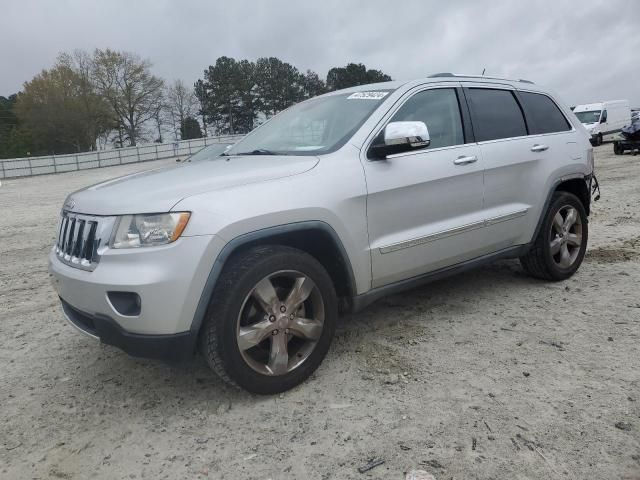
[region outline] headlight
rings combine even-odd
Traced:
[[[186,226],[191,214],[187,212],[180,212],[178,213],[127,215],[120,217],[116,231],[111,242],[111,247],[116,249],[121,248],[147,247],[168,244],[178,239]]]

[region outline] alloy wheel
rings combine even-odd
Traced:
[[[560,208],[554,217],[551,225],[550,240],[549,244],[551,257],[556,265],[563,269],[568,269],[573,265],[578,257],[583,239],[582,232],[582,224],[580,216],[576,209],[569,204]]]
[[[301,365],[312,353],[322,334],[324,323],[324,303],[319,290],[311,278],[298,271],[289,270],[276,272],[259,281],[247,295],[242,305],[237,321],[236,337],[239,350],[244,361],[254,370],[265,375],[274,376],[287,374]]]

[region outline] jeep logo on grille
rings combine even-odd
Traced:
[[[74,199],[70,198],[65,202],[64,207],[65,209],[72,210],[75,206],[76,204]]]

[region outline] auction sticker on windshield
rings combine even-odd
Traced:
[[[389,93],[382,91],[363,91],[354,93],[347,97],[347,99],[360,99],[375,100],[379,100],[385,97]]]

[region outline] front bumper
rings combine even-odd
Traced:
[[[72,325],[83,333],[106,344],[114,346],[133,356],[158,359],[173,362],[178,362],[186,360],[191,357],[195,349],[197,333],[187,332],[170,335],[147,335],[130,333],[122,329],[112,318],[101,315],[89,315],[74,308],[61,298],[62,309],[65,317]]]
[[[120,348],[133,355],[166,358],[166,350],[190,348],[192,353],[195,332],[191,332],[193,319],[210,270],[224,243],[219,237],[211,235],[182,238],[167,246],[118,250],[108,249],[103,253],[95,270],[87,271],[63,264],[52,249],[49,258],[49,271],[54,288],[61,299],[64,313],[71,323],[82,331]],[[110,299],[109,293],[125,292],[139,295],[141,309],[133,314],[118,309]]]

